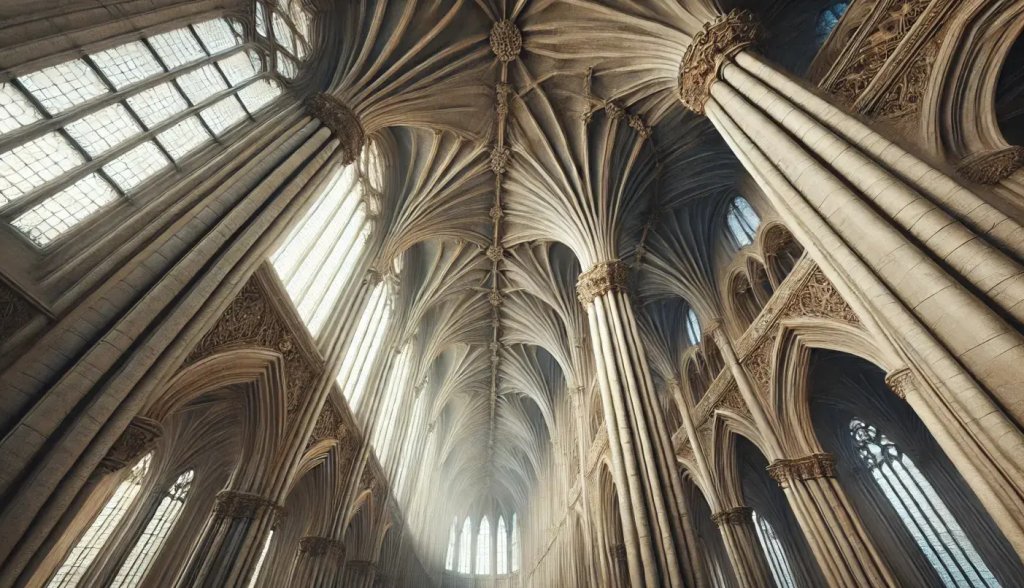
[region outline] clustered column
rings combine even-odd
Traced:
[[[773,582],[766,558],[757,538],[752,519],[753,509],[747,506],[737,506],[712,514],[712,521],[719,527],[725,546],[738,580],[742,586],[772,586]]]

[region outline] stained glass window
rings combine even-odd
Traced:
[[[76,586],[85,574],[90,565],[110,538],[115,529],[124,517],[140,492],[142,485],[151,465],[152,455],[147,454],[131,469],[127,477],[117,488],[102,510],[69,553],[47,585],[48,588],[63,588]]]
[[[726,219],[728,228],[737,245],[744,246],[751,244],[757,229],[760,224],[760,219],[747,200],[741,197],[736,197],[730,204]]]
[[[973,586],[996,587],[1000,585],[953,515],[927,479],[918,469],[913,460],[875,427],[858,418],[853,418],[849,425],[852,441],[860,457],[898,516],[946,587]]]
[[[292,79],[299,73],[299,63],[307,58],[310,52],[309,41],[311,16],[301,0],[279,0],[275,2],[261,1],[257,1],[256,12],[257,32],[263,36],[268,36],[276,43],[277,49],[273,54],[274,68],[283,78]]]
[[[816,38],[818,46],[823,45],[837,25],[849,6],[849,1],[839,1],[831,5],[820,13],[816,25]]]

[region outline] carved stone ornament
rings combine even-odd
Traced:
[[[156,421],[138,415],[131,422],[98,465],[97,472],[101,474],[113,473],[133,464],[149,449],[162,434],[160,424]]]
[[[640,115],[632,114],[628,116],[628,123],[631,128],[635,130],[640,137],[646,140],[652,136],[652,129],[644,120]]]
[[[489,215],[492,221],[496,221],[503,217],[504,213],[501,207],[497,205],[491,207],[489,211]]]
[[[811,273],[807,281],[792,298],[782,312],[780,318],[797,317],[807,317],[835,319],[853,324],[860,324],[859,318],[832,283],[819,268],[815,268]]]
[[[516,25],[508,19],[497,21],[493,26],[490,33],[490,44],[492,51],[499,61],[507,63],[516,60],[520,54],[522,47],[522,36],[520,31]]]
[[[607,116],[612,120],[622,120],[625,116],[625,110],[619,103],[612,101],[607,101],[604,106]]]
[[[499,290],[493,289],[488,291],[488,300],[492,307],[498,307],[502,305],[504,301],[504,298]]]
[[[996,184],[1010,176],[1024,166],[1024,147],[1018,146],[1012,146],[1002,149],[989,151],[972,155],[964,159],[957,167],[958,174],[969,181],[989,185]]]
[[[314,557],[321,557],[326,556],[340,559],[344,557],[345,551],[345,546],[343,541],[338,540],[325,537],[311,536],[306,536],[299,539],[299,551]]]
[[[679,85],[679,97],[684,106],[698,114],[703,114],[705,105],[710,95],[710,88],[717,79],[722,65],[729,59],[756,42],[762,33],[752,11],[734,9],[728,13],[705,25],[695,36],[684,54],[680,68]]]
[[[30,321],[37,312],[31,304],[10,286],[0,280],[0,338],[8,338]]]
[[[783,488],[787,488],[792,481],[803,481],[835,476],[835,458],[829,453],[816,453],[801,458],[776,460],[766,468],[770,476]]]
[[[909,391],[916,390],[916,383],[914,373],[908,368],[902,368],[889,373],[885,378],[885,382],[892,392],[901,399],[905,400]]]
[[[739,506],[715,513],[711,515],[712,520],[716,525],[720,527],[724,525],[735,525],[737,526],[747,524],[752,522],[752,515],[753,511],[752,507],[746,506]]]
[[[281,354],[284,359],[286,374],[287,409],[289,414],[297,408],[299,400],[312,383],[319,369],[303,352],[296,342],[295,337],[275,308],[257,278],[253,277],[246,284],[224,312],[218,321],[187,357],[185,363],[190,364],[214,353],[220,349],[238,346],[248,346],[270,349]]]
[[[487,258],[493,262],[499,261],[503,258],[504,254],[504,248],[500,245],[489,245],[486,250],[486,254]]]
[[[217,493],[214,513],[224,518],[241,519],[254,519],[267,510],[277,511],[278,507],[274,502],[263,497],[249,493],[226,490]]]
[[[686,461],[692,461],[695,456],[693,445],[689,437],[686,437],[677,449],[676,454],[679,459]]]
[[[507,172],[511,153],[509,147],[504,147],[494,146],[491,151],[490,162],[491,171],[499,176]]]
[[[510,84],[499,82],[496,86],[496,110],[499,115],[507,115],[509,111],[509,99],[512,89]]]
[[[629,273],[627,265],[620,261],[598,262],[590,269],[580,274],[577,283],[577,290],[578,298],[582,305],[587,306],[596,298],[611,292],[623,292],[627,290]]]
[[[336,97],[328,93],[321,92],[310,97],[306,103],[310,114],[318,119],[329,129],[340,142],[340,148],[342,152],[342,164],[346,165],[353,162],[360,154],[365,138],[364,131],[354,111]]]
[[[335,408],[329,403],[325,404],[318,417],[306,446],[307,449],[312,446],[321,441],[329,439],[340,440],[345,437],[345,427],[341,416]]]

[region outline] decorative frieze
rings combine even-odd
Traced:
[[[775,461],[767,467],[768,474],[783,488],[787,488],[792,481],[803,481],[835,476],[835,458],[830,453],[818,453],[795,459],[780,459]]]
[[[596,298],[611,292],[627,292],[629,271],[627,265],[620,261],[616,261],[602,262],[594,265],[591,269],[584,272],[579,276],[577,283],[578,298],[582,305],[586,306]]]
[[[729,59],[756,42],[762,33],[752,11],[735,9],[711,22],[705,23],[703,29],[695,35],[691,43],[684,54],[680,68],[679,83],[679,97],[684,106],[698,114],[703,114],[705,105],[710,95],[711,86],[717,80],[722,65]]]
[[[1018,146],[1011,146],[1006,148],[974,154],[964,159],[957,167],[957,172],[961,177],[976,183],[989,185],[996,184],[1012,175],[1024,166],[1024,147]]]
[[[721,527],[725,525],[733,525],[738,526],[752,523],[752,515],[753,511],[752,507],[746,506],[737,506],[712,514],[711,517],[716,526]]]
[[[325,556],[338,559],[342,559],[345,554],[345,546],[343,541],[338,540],[325,537],[313,536],[306,536],[299,539],[299,551],[307,554],[312,557],[323,557]]]
[[[335,408],[328,402],[324,406],[319,415],[307,443],[306,448],[308,449],[321,441],[331,439],[340,441],[346,437],[346,432],[343,420],[341,416]]]
[[[137,462],[140,457],[153,446],[162,433],[160,425],[157,421],[137,415],[129,424],[99,464],[96,471],[102,475],[115,472],[132,465]]]
[[[504,19],[495,23],[492,27],[489,40],[492,51],[499,61],[508,63],[513,61],[518,58],[522,49],[522,36],[520,31],[516,25],[510,20]]]
[[[909,65],[880,99],[871,112],[877,119],[895,119],[911,115],[918,112],[924,99],[939,46],[938,41],[934,41],[919,50]]]
[[[901,399],[905,400],[909,392],[916,390],[916,383],[914,373],[908,368],[901,368],[886,375],[885,382],[892,392]]]
[[[223,490],[217,494],[214,509],[214,513],[223,518],[240,519],[255,519],[267,510],[278,511],[279,507],[272,501],[261,496],[249,493],[227,490]]]
[[[311,115],[317,118],[329,129],[339,141],[342,154],[341,162],[344,166],[353,162],[360,154],[365,138],[363,129],[354,111],[338,98],[329,93],[321,92],[310,97],[307,101],[307,107]]]

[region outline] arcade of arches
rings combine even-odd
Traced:
[[[771,587],[1024,587],[1024,0],[4,0],[0,13],[0,587]]]

